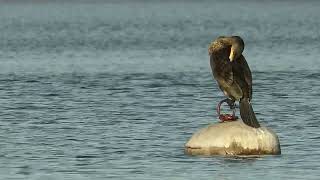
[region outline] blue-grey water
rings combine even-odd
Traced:
[[[252,0],[232,1],[99,1],[15,1],[0,1],[0,179],[58,179],[113,179],[117,180],[140,179],[200,179],[320,179],[320,133],[319,128],[320,80],[320,31],[319,14],[320,1],[256,1]],[[254,158],[188,156],[184,154],[184,145],[194,132],[210,123],[217,122],[215,106],[223,96],[212,77],[207,51],[208,44],[218,35],[239,34],[246,42],[244,54],[253,72],[254,86],[253,106],[261,123],[272,128],[278,135],[282,146],[282,155]]]

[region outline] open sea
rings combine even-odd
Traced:
[[[0,0],[0,179],[49,180],[86,180],[106,179],[119,180],[204,180],[213,179],[236,180],[319,179],[320,175],[320,22],[320,1],[226,0],[222,1],[136,0],[108,1],[96,0],[90,1]],[[224,97],[212,77],[207,49],[210,42],[220,35],[240,35],[246,43],[244,54],[253,73],[253,106],[260,122],[274,130],[279,136],[283,153],[279,156],[267,156],[255,158],[191,156],[184,154],[184,145],[194,132],[210,123],[217,123],[215,105]]]

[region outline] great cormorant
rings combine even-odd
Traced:
[[[240,107],[240,116],[244,123],[252,127],[256,128],[260,127],[260,125],[256,118],[255,114],[253,110],[250,102],[252,98],[252,77],[250,69],[247,63],[245,58],[242,54],[244,47],[244,43],[242,39],[238,36],[232,36],[228,37],[224,36],[221,36],[211,43],[208,50],[210,57],[210,63],[212,71],[214,77],[217,81],[220,88],[229,99],[222,101],[227,101],[227,102],[231,108],[235,108],[234,103],[235,101],[239,101]]]

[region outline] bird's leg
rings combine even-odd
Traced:
[[[228,99],[225,99],[219,102],[217,106],[217,113],[219,117],[219,118],[222,122],[227,121],[233,121],[237,119],[236,115],[235,117],[235,112],[236,108],[235,101],[232,99],[226,98]],[[233,112],[232,114],[220,114],[221,106],[225,101],[228,104],[230,108]]]
[[[236,107],[235,100],[227,98],[226,101],[226,102],[229,106],[231,110],[235,109]]]
[[[235,100],[233,99],[228,99],[227,104],[229,105],[230,109],[231,111],[232,109],[232,116],[231,114],[228,118],[228,120],[233,121],[237,119],[238,117],[235,115],[236,111],[236,107]]]

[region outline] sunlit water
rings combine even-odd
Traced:
[[[320,93],[320,42],[319,3],[315,1],[256,2],[257,1],[211,2],[207,1],[195,2],[170,1],[160,2],[134,1],[81,3],[71,2],[41,3],[1,2],[0,11],[0,179],[114,179],[118,180],[133,179],[279,179],[319,179],[320,165],[319,97]],[[216,103],[224,97],[212,78],[206,46],[218,35],[238,34],[244,38],[246,45],[244,54],[253,72],[254,94],[253,104],[259,120],[278,134],[282,146],[282,155],[256,158],[217,157],[194,157],[183,154],[184,144],[194,132],[210,123],[217,122],[215,110]]]

